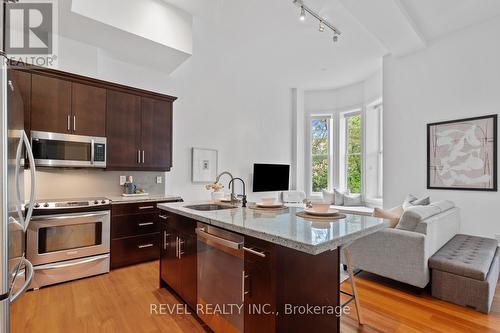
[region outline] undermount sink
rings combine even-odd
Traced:
[[[237,208],[238,207],[228,205],[212,204],[200,204],[196,205],[185,206],[186,209],[187,208],[200,211],[213,211],[220,210]]]

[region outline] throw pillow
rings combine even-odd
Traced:
[[[408,194],[402,205],[403,209],[405,210],[409,208],[409,207],[418,206],[425,206],[430,204],[430,198],[429,196],[421,198],[420,199],[415,196],[411,194]]]
[[[344,206],[361,206],[363,205],[361,195],[358,194],[354,195],[350,195],[346,194],[342,197],[344,197]]]
[[[384,210],[380,208],[374,208],[374,210],[372,216],[385,219],[389,221],[390,225],[388,227],[393,228],[398,224],[401,217],[404,211],[403,210],[402,206],[398,206],[387,210]]]
[[[334,189],[334,194],[335,198],[334,203],[335,201],[335,205],[341,206],[344,205],[344,193],[339,191],[336,189]]]
[[[322,193],[323,199],[324,201],[334,205],[335,203],[335,192],[331,192],[326,190],[323,190]]]

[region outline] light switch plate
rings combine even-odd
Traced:
[[[156,183],[158,184],[162,184],[163,180],[163,177],[161,176],[157,176],[156,179]]]
[[[125,185],[126,180],[126,176],[120,176],[120,184],[121,186]]]

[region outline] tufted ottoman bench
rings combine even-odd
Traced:
[[[497,241],[493,239],[464,235],[456,235],[428,260],[432,276],[432,295],[437,298],[474,309],[487,314],[491,307],[499,275],[500,255]]]

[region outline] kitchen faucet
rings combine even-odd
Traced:
[[[246,192],[245,183],[242,179],[237,177],[238,178],[233,178],[229,183],[229,188],[231,189],[232,186],[232,193],[234,193],[234,181],[237,180],[241,181],[243,188],[243,193],[241,197],[242,199],[242,207],[246,207],[247,203],[247,199]]]
[[[230,172],[226,171],[220,173],[216,178],[214,185],[219,183],[220,179],[223,175],[227,175],[232,178],[231,179],[229,183],[229,188],[231,188],[231,182],[235,179]],[[236,196],[234,190],[234,186],[231,193],[231,203],[237,202],[238,200]]]

